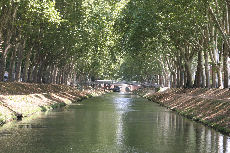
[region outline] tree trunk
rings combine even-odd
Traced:
[[[52,83],[55,84],[56,84],[57,73],[57,69],[55,65],[54,68],[54,70],[52,78]]]
[[[6,65],[6,57],[3,55],[0,59],[0,81],[4,81],[4,77]]]
[[[49,78],[48,83],[50,84],[54,83],[53,82],[54,68],[54,67],[53,63],[50,67],[49,65],[49,71],[48,69],[49,73],[49,77],[47,78]]]
[[[32,82],[33,81],[32,77],[33,79],[33,74],[32,76],[33,72],[33,69],[34,65],[32,63],[29,67],[28,71],[28,75],[27,82]]]
[[[223,85],[222,78],[222,74],[220,62],[217,67],[217,74],[218,82],[218,86],[216,87],[220,88],[224,87],[221,85]]]
[[[37,76],[37,83],[43,83],[42,78],[43,76],[44,64],[43,62],[42,65],[41,63],[38,69]]]
[[[217,87],[216,78],[216,68],[214,67],[216,67],[213,63],[212,66],[212,88],[216,88]]]
[[[184,78],[183,76],[184,70],[182,60],[182,55],[180,55],[179,58],[179,64],[178,69],[179,67],[179,71],[178,74],[179,72],[178,78],[179,76],[179,79],[178,82],[179,80],[178,84],[179,86],[177,87],[182,87],[183,86],[183,82]]]
[[[217,32],[214,26],[212,25],[210,29],[211,29],[211,33],[210,34],[212,39],[211,40],[212,44],[213,42],[213,46],[212,49],[211,47],[209,51],[210,57],[212,64],[212,87],[215,88],[216,88],[218,84],[217,85],[216,79],[216,75],[218,71],[218,64],[217,57],[218,53],[217,52],[218,48],[218,44],[216,43],[218,43],[217,38],[218,37]]]
[[[9,82],[13,82],[15,78],[15,69],[16,55],[16,49],[15,47],[12,51],[12,54],[10,58],[10,64],[9,69],[8,80]]]
[[[56,84],[61,84],[61,72],[59,68],[57,71]]]
[[[64,84],[64,79],[65,75],[64,74],[64,70],[61,70],[61,84]]]
[[[224,88],[228,88],[229,80],[228,64],[228,58],[229,54],[228,56],[229,51],[226,45],[224,43],[223,48],[223,65],[224,79]]]
[[[22,79],[23,82],[27,82],[28,80],[28,76],[29,74],[28,73],[31,61],[30,63],[30,61],[31,53],[33,49],[33,47],[32,47],[27,54],[26,57],[25,61],[24,66],[23,72]]]
[[[205,88],[205,77],[204,64],[204,55],[203,57],[204,53],[203,55],[202,52],[205,52],[203,51],[201,52],[201,60],[202,58],[201,63],[202,70],[201,75],[201,87],[204,88]]]
[[[18,54],[18,58],[16,67],[15,80],[15,81],[20,82],[21,78],[21,70],[23,57],[23,53],[25,48],[25,45],[26,41],[24,40],[23,44],[20,44],[19,47]]]
[[[172,73],[172,87],[175,88],[176,88],[176,79],[177,81],[176,77],[176,73]]]
[[[39,64],[36,64],[36,65],[33,70],[32,75],[32,82],[37,83],[37,76],[38,72]]]
[[[0,28],[0,40],[2,47],[1,45],[2,52],[0,60],[0,81],[4,81],[4,77],[6,65],[6,60],[8,52],[8,51],[12,46],[10,42],[14,31],[15,29],[15,25],[13,24],[15,20],[19,4],[20,3],[12,3],[12,5],[11,6],[7,5],[3,5],[1,10],[0,21],[1,21]]]
[[[69,75],[66,71],[64,74],[65,74],[64,77],[64,84],[67,85],[68,85],[68,79]]]
[[[195,78],[193,87],[197,88],[198,84],[197,79],[198,73],[197,69],[195,73]]]
[[[72,78],[72,83],[74,87],[76,84],[76,76],[77,74],[75,70],[74,70]]]
[[[223,79],[222,74],[222,68],[221,70],[222,66],[222,60],[223,62],[222,58],[223,52],[223,48],[218,49],[218,48],[216,49],[220,51],[219,52],[215,54],[219,54],[219,59],[217,65],[217,69],[218,83],[218,88],[223,88],[223,82],[222,77]]]
[[[209,31],[208,33],[209,26],[207,25],[204,31],[204,51],[203,55],[204,57],[204,61],[205,77],[205,86],[206,88],[210,88],[210,76],[209,61],[209,54],[208,56],[209,50],[208,46],[209,38]]]
[[[177,88],[181,87],[180,82],[180,70],[181,72],[180,67],[179,65],[177,68],[176,82],[176,86]]]
[[[182,65],[180,67],[180,87],[183,87],[184,79],[184,69]]]
[[[191,61],[185,61],[186,76],[186,87],[188,88],[192,88],[192,74],[191,65]]]
[[[202,76],[203,72],[202,61],[202,52],[200,49],[198,52],[198,63],[197,68],[196,83],[196,87],[199,88],[201,87],[202,83]]]
[[[2,44],[4,44],[3,47],[4,45],[2,53],[0,60],[0,81],[4,81],[4,77],[6,66],[6,60],[8,51],[11,47],[11,44],[9,42],[11,38],[11,36],[10,34],[7,35],[10,35],[7,39],[7,41]]]
[[[185,68],[184,70],[184,80],[183,78],[184,82],[184,87],[187,88],[187,73]]]
[[[161,88],[163,85],[163,81],[162,76],[163,75],[159,74],[159,84]]]
[[[205,88],[205,74],[203,70],[202,77],[202,82],[201,87],[204,88]]]
[[[169,76],[167,71],[165,74],[165,78],[164,76],[165,80],[165,87],[169,87],[169,79],[170,81]]]

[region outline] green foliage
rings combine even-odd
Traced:
[[[40,106],[42,112],[46,112],[47,110],[47,108],[43,106]]]
[[[53,103],[55,104],[51,105],[51,108],[54,109],[55,109],[66,106],[66,103]]]
[[[196,0],[192,1],[184,0],[179,1],[165,0],[160,1],[156,0],[94,0],[81,0],[77,1],[73,0],[33,0],[26,1],[16,0],[6,1],[4,0],[0,2],[0,14],[4,14],[3,5],[12,8],[18,8],[16,13],[15,22],[7,24],[13,24],[14,30],[14,35],[19,36],[11,40],[13,45],[17,44],[18,40],[26,40],[26,45],[22,63],[25,64],[27,53],[30,54],[29,61],[32,68],[38,68],[43,74],[50,73],[50,69],[54,69],[60,73],[70,75],[74,72],[79,80],[87,81],[91,78],[100,79],[119,79],[143,81],[153,80],[155,76],[169,72],[175,72],[179,65],[185,65],[186,61],[191,58],[192,63],[197,60],[196,55],[196,50],[200,49],[196,44],[202,45],[204,37],[204,31],[207,26],[209,19],[207,15],[208,7],[210,7],[217,12],[220,8],[224,8],[226,4],[221,3],[216,9],[216,2],[212,1],[200,1]],[[185,55],[186,46],[192,48],[192,51]],[[216,13],[218,18],[222,17],[224,13]],[[223,38],[219,38],[217,42],[222,42]],[[9,58],[14,54],[10,53]],[[196,64],[192,64],[194,69]],[[28,52],[31,48],[31,53]]]
[[[4,121],[2,114],[0,112],[0,126]]]

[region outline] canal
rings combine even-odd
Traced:
[[[112,93],[104,96],[88,99],[76,104],[71,105],[65,108],[41,114],[35,118],[29,118],[22,121],[10,124],[0,129],[0,153],[66,153],[70,152],[79,153],[89,153],[93,152],[104,153],[154,153],[230,153],[230,138],[200,124],[191,121],[176,114],[176,113],[147,100],[137,96],[123,93]]]

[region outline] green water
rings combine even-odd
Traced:
[[[133,95],[118,93],[113,93],[107,95],[86,100],[78,104],[74,104],[64,109],[45,113],[35,118],[25,120],[15,123],[8,128],[0,128],[0,153],[64,153],[68,152],[81,153],[89,153],[93,152],[104,153],[143,153],[147,152],[152,153],[219,153],[230,153],[230,138],[194,122],[188,120],[154,103]]]

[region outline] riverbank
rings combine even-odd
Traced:
[[[19,119],[30,116],[36,113],[42,112],[71,104],[71,103],[76,102],[88,98],[101,95],[106,92],[101,89],[91,89],[80,91],[72,87],[63,85],[53,85],[41,84],[19,83],[6,83],[0,82],[0,126],[10,121]]]
[[[136,93],[146,98],[161,105],[179,113],[181,115],[198,122],[202,123],[219,131],[225,134],[230,135],[230,91],[227,89],[168,89],[164,91],[155,92],[147,90],[140,90]]]

